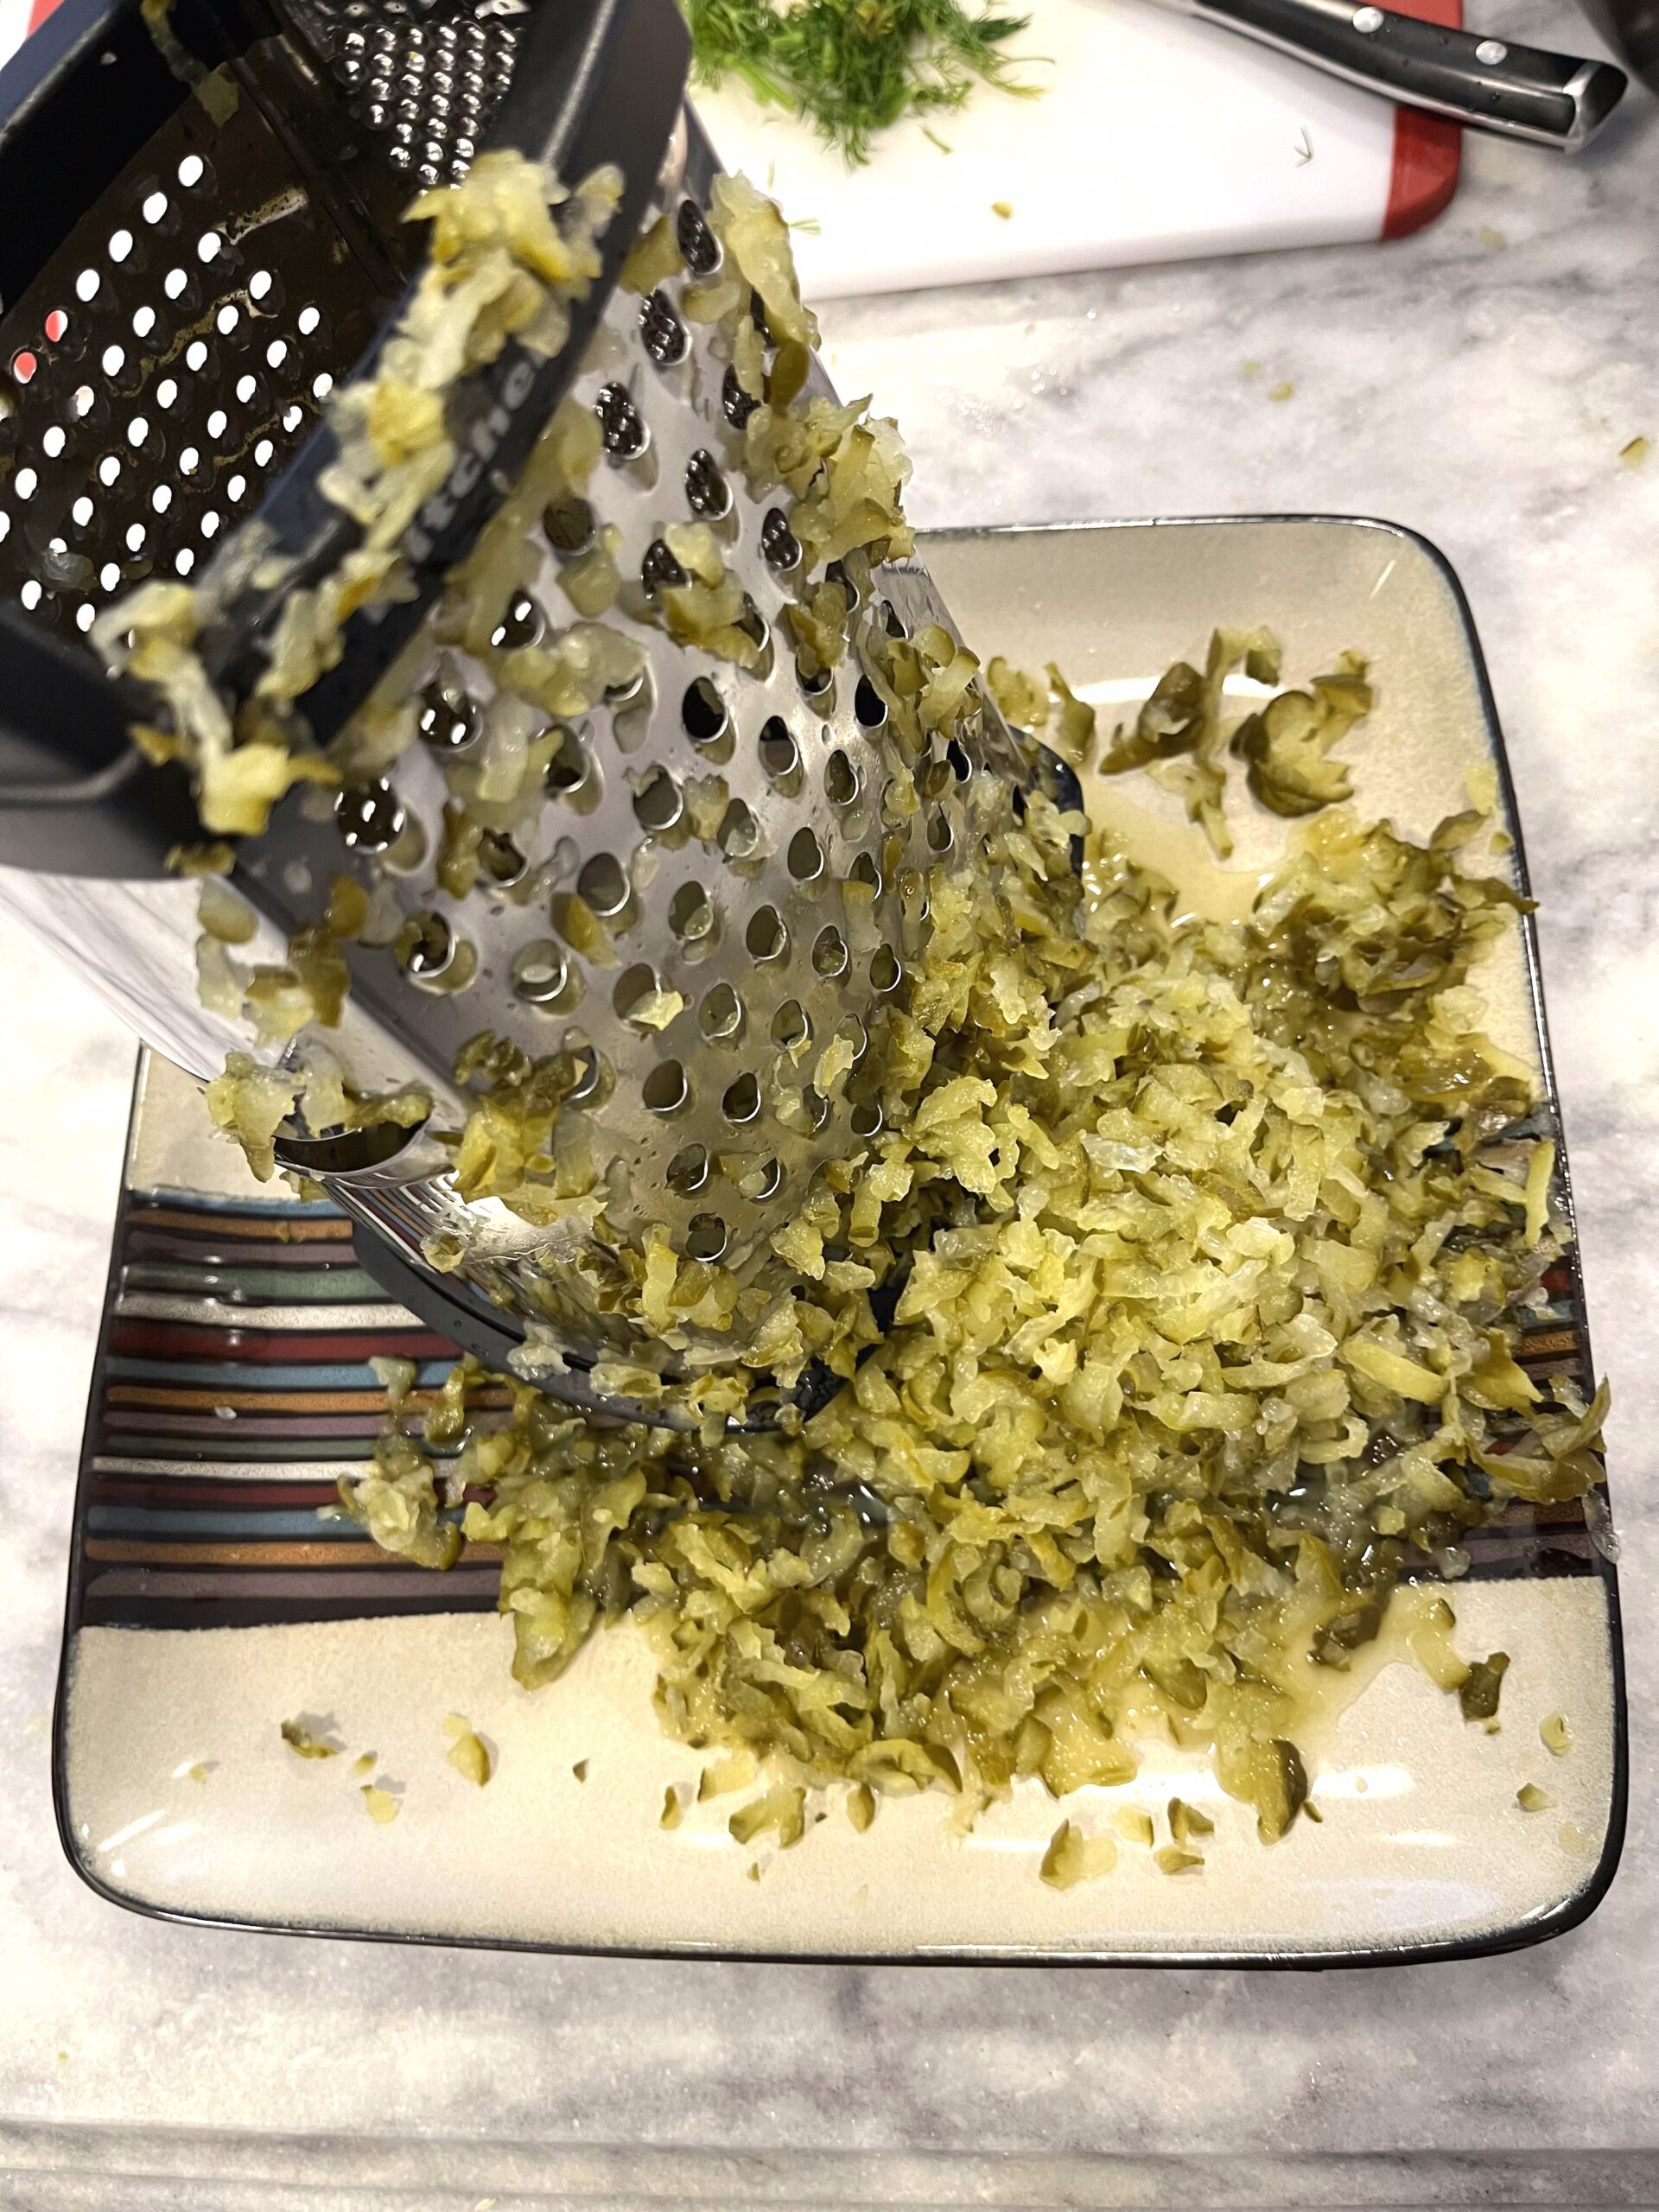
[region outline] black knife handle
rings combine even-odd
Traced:
[[[1474,127],[1577,152],[1604,124],[1626,88],[1625,74],[1610,64],[1560,54],[1438,25],[1355,0],[1195,0],[1198,16],[1294,54],[1357,85]]]

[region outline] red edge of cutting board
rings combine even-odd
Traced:
[[[1446,119],[1402,107],[1396,111],[1389,188],[1379,237],[1386,240],[1403,237],[1428,223],[1446,209],[1455,193],[1459,179],[1462,135],[1459,127]],[[1447,28],[1462,27],[1462,0],[1389,0],[1400,10]],[[29,30],[36,29],[55,7],[58,0],[31,0]]]
[[[1462,129],[1448,119],[1402,106],[1396,110],[1390,183],[1380,236],[1383,240],[1400,238],[1427,224],[1445,210],[1454,194],[1459,182]],[[1462,28],[1462,0],[1389,0],[1400,11],[1448,29]]]

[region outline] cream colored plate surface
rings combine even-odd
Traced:
[[[99,1885],[139,1906],[239,1922],[558,1945],[823,1955],[1346,1956],[1513,1939],[1557,1919],[1595,1883],[1618,1798],[1617,1714],[1605,1586],[1589,1576],[1463,1583],[1452,1593],[1465,1654],[1510,1653],[1498,1733],[1473,1727],[1383,1640],[1363,1663],[1374,1678],[1309,1749],[1313,1800],[1325,1817],[1265,1848],[1247,1811],[1220,1796],[1202,1759],[1151,1744],[1135,1783],[1055,1803],[1033,1783],[963,1830],[941,1796],[886,1802],[868,1836],[854,1834],[836,1790],[791,1853],[740,1849],[724,1826],[735,1798],[693,1806],[671,1833],[658,1824],[665,1788],[692,1794],[701,1760],[655,1729],[646,1643],[628,1625],[596,1637],[564,1681],[531,1696],[511,1682],[506,1624],[476,1614],[208,1630],[83,1628],[72,1641],[59,1755],[73,1852]],[[1034,664],[1053,657],[1084,696],[1131,709],[1172,658],[1200,657],[1211,622],[1272,624],[1286,644],[1287,676],[1310,676],[1347,645],[1370,654],[1381,695],[1369,736],[1351,741],[1361,805],[1418,836],[1464,804],[1464,777],[1489,751],[1479,683],[1456,596],[1427,550],[1399,533],[1342,522],[1142,526],[935,538],[923,552],[976,648]],[[1062,1812],[1098,1834],[1127,1806],[1159,1813],[1176,1791],[1216,1819],[1202,1871],[1170,1878],[1127,1840],[1109,1878],[1063,1895],[1038,1880],[1038,1862]],[[129,1179],[237,1194],[238,1167],[223,1148],[204,1155],[188,1086],[157,1071]],[[1179,878],[1199,848],[1141,778],[1134,797],[1143,849]],[[1534,1050],[1525,967],[1517,945],[1491,987],[1497,1024],[1516,1049]],[[442,1719],[463,1713],[497,1754],[495,1778],[480,1791],[448,1765]],[[1283,827],[1233,798],[1246,886],[1277,851]],[[347,1755],[302,1762],[279,1739],[281,1719],[331,1723]],[[350,1758],[370,1750],[399,1811],[385,1826],[369,1819]],[[1564,1760],[1545,1751],[1539,1721],[1565,1713],[1575,1746]],[[1529,1781],[1548,1792],[1549,1809],[1523,1814],[1515,1792]],[[1116,785],[1090,804],[1122,806]]]

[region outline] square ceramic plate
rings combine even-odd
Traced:
[[[357,1271],[345,1220],[252,1185],[183,1077],[153,1058],[142,1068],[79,1484],[55,1757],[61,1830],[73,1864],[105,1896],[145,1912],[242,1926],[486,1944],[733,1955],[1319,1965],[1467,1955],[1537,1941],[1583,1918],[1610,1881],[1623,1830],[1625,1747],[1617,1599],[1604,1507],[1512,1510],[1467,1542],[1471,1565],[1452,1592],[1465,1653],[1510,1652],[1499,1734],[1470,1727],[1385,1637],[1366,1657],[1367,1685],[1309,1750],[1313,1797],[1324,1814],[1268,1849],[1197,1758],[1154,1745],[1135,1783],[1079,1808],[1093,1825],[1125,1802],[1157,1814],[1176,1789],[1217,1821],[1203,1872],[1172,1879],[1128,1847],[1111,1878],[1059,1894],[1037,1879],[1057,1808],[1035,1783],[963,1831],[937,1796],[888,1802],[865,1838],[836,1813],[786,1855],[739,1848],[718,1798],[660,1827],[664,1788],[696,1783],[700,1758],[658,1732],[645,1642],[627,1624],[596,1637],[562,1683],[530,1695],[510,1680],[511,1630],[493,1612],[495,1560],[476,1546],[445,1576],[407,1569],[318,1510],[369,1448],[384,1407],[370,1354],[406,1354],[437,1379],[450,1353]],[[968,637],[1026,665],[1056,658],[1084,697],[1130,709],[1173,658],[1200,655],[1213,622],[1271,625],[1300,678],[1353,645],[1372,659],[1380,704],[1351,754],[1360,806],[1420,836],[1464,804],[1467,772],[1495,761],[1508,829],[1516,830],[1499,735],[1466,607],[1446,563],[1409,532],[1366,522],[1287,518],[945,534],[923,550]],[[1137,846],[1177,881],[1210,882],[1195,833],[1143,779],[1103,796]],[[1550,1081],[1529,927],[1484,976],[1494,1031]],[[1552,1306],[1529,1320],[1522,1358],[1535,1376],[1590,1376],[1581,1296],[1572,1265],[1551,1278]],[[1236,874],[1219,895],[1241,912],[1286,829],[1233,791]],[[280,1740],[279,1721],[327,1726],[399,1802],[390,1824],[370,1820],[351,1758],[301,1760]],[[479,1790],[448,1764],[442,1721],[462,1713],[496,1751],[495,1778]],[[1547,1755],[1538,1724],[1559,1710],[1573,1731],[1568,1758]],[[1548,1785],[1551,1810],[1522,1814],[1515,1793],[1529,1780]]]

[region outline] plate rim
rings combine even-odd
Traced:
[[[67,1721],[81,1577],[79,1529],[82,1472],[90,1447],[97,1402],[90,1390],[77,1481],[53,1717],[51,1797],[60,1843],[73,1873],[104,1902],[153,1921],[225,1931],[476,1951],[717,1964],[937,1967],[1033,1967],[1313,1973],[1457,1962],[1497,1956],[1550,1941],[1580,1927],[1605,1901],[1618,1868],[1627,1833],[1629,1789],[1628,1690],[1617,1564],[1595,1546],[1595,1572],[1606,1605],[1613,1737],[1609,1810],[1597,1859],[1578,1888],[1543,1912],[1471,1936],[1398,1945],[1253,1951],[1218,1948],[1135,1950],[942,1947],[922,1952],[785,1950],[696,1944],[610,1944],[357,1927],[191,1911],[115,1889],[93,1866],[75,1834],[70,1796]],[[1522,830],[1502,725],[1472,611],[1458,572],[1439,546],[1412,526],[1369,516],[1294,511],[956,526],[917,532],[918,556],[930,543],[1198,528],[1316,525],[1373,531],[1405,542],[1427,558],[1446,588],[1467,649],[1480,713],[1513,833],[1516,880],[1523,897],[1531,895]],[[1563,1206],[1574,1233],[1569,1254],[1576,1316],[1586,1361],[1594,1370],[1567,1146],[1561,1113],[1534,915],[1519,916],[1529,998],[1547,1097],[1560,1139],[1556,1169]],[[91,1374],[101,1373],[114,1312],[105,1287]],[[124,1175],[111,1231],[111,1268],[121,1221],[130,1202]],[[136,1066],[127,1144],[137,1111],[142,1048]]]

